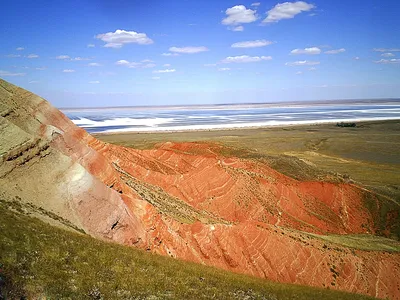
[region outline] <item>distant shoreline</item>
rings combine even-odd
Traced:
[[[368,124],[381,123],[396,122],[400,122],[400,118],[381,118],[377,119],[344,119],[324,121],[299,121],[300,123],[292,123],[271,125],[257,126],[247,126],[225,127],[218,128],[200,129],[192,129],[170,130],[146,130],[140,131],[136,130],[120,130],[112,131],[96,132],[92,132],[91,135],[96,136],[116,135],[133,134],[151,134],[174,133],[207,132],[228,131],[249,130],[278,128],[294,127],[315,126],[336,124],[342,122],[350,122],[358,124],[361,123],[364,125]]]
[[[176,132],[232,130],[239,130],[245,128],[261,128],[318,124],[344,122],[353,122],[378,121],[400,119],[400,102],[389,102],[388,100],[372,101],[365,100],[358,103],[354,101],[343,103],[334,102],[313,104],[303,102],[290,106],[290,103],[280,103],[273,106],[265,104],[208,105],[199,107],[193,106],[182,106],[166,107],[159,109],[155,107],[146,109],[141,108],[93,109],[89,110],[65,111],[66,115],[77,125],[85,129],[90,133],[95,134],[131,133]]]
[[[226,109],[226,107],[254,107],[252,108],[261,107],[294,107],[314,105],[348,104],[358,105],[376,103],[397,104],[400,102],[400,98],[378,98],[374,99],[354,99],[320,100],[296,101],[265,102],[255,103],[229,103],[207,104],[187,104],[165,105],[156,105],[124,106],[120,106],[114,107],[110,106],[104,107],[70,107],[58,108],[59,110],[67,112],[86,110],[96,110],[113,109],[120,110],[131,109],[135,110],[148,109],[166,109],[189,108],[193,109],[198,108],[213,108],[220,107]]]

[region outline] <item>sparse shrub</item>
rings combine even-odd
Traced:
[[[341,123],[337,123],[336,126],[339,127],[356,127],[356,123],[351,123],[339,122]]]

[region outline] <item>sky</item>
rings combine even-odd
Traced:
[[[58,1],[46,1],[16,0],[3,5],[0,14],[0,77],[44,97],[57,107],[84,107],[195,104],[239,103],[376,98],[400,98],[400,0],[360,0],[270,1],[191,0],[105,1],[80,0]]]

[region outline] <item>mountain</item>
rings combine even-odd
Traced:
[[[221,145],[202,143],[164,143],[151,150],[138,150],[101,142],[73,124],[67,117],[39,96],[0,80],[0,199],[10,202],[17,202],[32,208],[32,213],[52,224],[73,230],[82,231],[98,239],[111,241],[168,256],[281,282],[328,288],[380,297],[399,298],[400,291],[400,257],[395,246],[379,242],[374,248],[367,245],[378,235],[399,238],[399,209],[397,203],[389,206],[385,203],[389,200],[342,180],[312,181],[299,181],[280,173],[261,160],[240,158],[229,154]],[[47,214],[34,213],[41,210]]]

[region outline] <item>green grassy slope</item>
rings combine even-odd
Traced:
[[[160,256],[120,245],[100,241],[83,234],[54,227],[36,218],[30,216],[25,212],[6,202],[0,201],[0,289],[0,299],[20,299],[24,297],[31,299],[43,297],[47,299],[352,299],[372,299],[364,296],[294,285],[280,284],[256,278],[231,273],[213,268]]]

